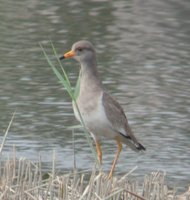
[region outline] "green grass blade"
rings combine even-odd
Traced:
[[[54,54],[58,62],[60,67],[61,67],[64,77],[66,81],[69,85],[70,89],[71,87],[71,85],[68,77],[66,72],[65,71],[59,58],[55,48],[52,42],[53,41],[49,41],[51,42],[51,46]]]
[[[70,96],[72,96],[72,90],[70,84],[70,82],[65,79],[64,78],[61,74],[53,64],[49,58],[47,54],[41,44],[40,45],[40,46],[46,59],[48,63],[51,67],[53,71],[57,77],[66,89]]]

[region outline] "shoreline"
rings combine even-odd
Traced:
[[[82,199],[90,200],[101,199],[111,199],[115,200],[124,199],[122,200],[131,199],[149,200],[157,199],[161,200],[168,199],[183,200],[190,199],[190,186],[188,191],[182,194],[178,194],[177,188],[171,188],[167,185],[165,180],[166,174],[162,172],[153,172],[144,176],[144,180],[140,182],[133,178],[129,177],[135,169],[135,168],[123,176],[114,175],[112,179],[108,179],[106,174],[100,170],[97,171],[95,166],[90,172],[72,170],[69,172],[64,173],[64,171],[58,174],[56,168],[55,159],[52,159],[52,169],[50,173],[43,173],[42,165],[41,161],[35,163],[25,158],[16,158],[16,154],[14,151],[12,158],[4,159],[2,155],[1,156],[0,167],[1,165],[0,174],[0,199],[4,200],[7,199],[11,200],[16,199],[42,199],[50,199],[54,200],[63,199],[69,199],[73,200]]]

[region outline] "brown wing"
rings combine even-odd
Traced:
[[[121,134],[127,138],[132,140],[134,143],[138,143],[137,140],[133,134],[131,129],[128,123],[128,121],[122,108],[119,103],[108,94],[105,91],[103,94],[103,104],[106,114],[107,118],[108,118],[112,125],[112,129]]]

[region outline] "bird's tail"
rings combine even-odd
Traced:
[[[124,135],[120,133],[120,137],[121,141],[131,148],[133,150],[137,152],[139,151],[143,151],[141,150],[145,151],[146,149],[143,145],[136,140],[136,139],[137,138],[133,139],[129,136]]]
[[[140,143],[135,143],[132,141],[125,141],[126,144],[133,150],[137,152],[140,151],[144,151],[147,149]]]
[[[141,143],[137,143],[136,147],[140,152],[141,150],[145,151],[146,149]]]

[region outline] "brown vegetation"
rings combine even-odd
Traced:
[[[188,192],[182,195],[176,195],[174,190],[169,190],[165,183],[165,175],[160,172],[155,172],[145,176],[143,182],[139,184],[136,180],[132,180],[127,174],[121,177],[117,176],[110,179],[101,171],[91,170],[91,172],[80,172],[76,171],[60,175],[56,175],[55,164],[53,160],[51,173],[47,174],[42,173],[41,161],[34,163],[24,158],[17,159],[15,155],[13,158],[0,162],[1,169],[0,172],[0,200],[15,200],[20,199],[25,200],[46,200],[50,199],[55,200],[109,200],[145,200],[173,200],[171,199],[185,200],[190,199],[190,194]]]

